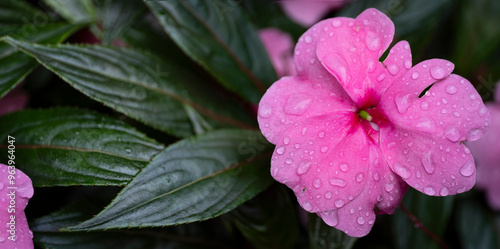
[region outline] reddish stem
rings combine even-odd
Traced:
[[[414,223],[415,227],[421,230],[430,237],[438,243],[440,247],[444,249],[448,249],[447,245],[437,236],[428,229],[414,214],[401,203],[400,206],[401,211],[407,216],[408,216],[410,220]]]

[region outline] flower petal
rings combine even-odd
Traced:
[[[4,248],[13,248],[26,249],[35,248],[32,240],[33,235],[29,228],[26,217],[24,213],[24,210],[28,203],[28,201],[33,195],[33,190],[32,183],[29,177],[19,170],[15,169],[15,183],[14,187],[18,188],[13,190],[8,188],[12,186],[8,180],[7,176],[11,173],[7,165],[0,164],[0,170],[2,178],[0,181],[0,194],[2,197],[0,201],[0,220],[6,225],[2,225],[5,229],[0,229],[0,245]],[[12,229],[15,233],[14,241],[8,237],[13,236],[9,231],[10,227],[11,215],[15,215],[14,227]],[[9,212],[9,205],[12,200],[15,201],[15,212]]]
[[[466,80],[456,75],[449,75],[454,67],[449,61],[435,59],[422,62],[410,70],[387,90],[377,108],[385,113],[388,123],[380,124],[381,140],[381,147],[383,154],[392,170],[403,178],[408,184],[416,189],[429,195],[438,195],[445,196],[463,192],[471,188],[475,181],[475,170],[474,161],[468,149],[462,143],[466,140],[474,140],[480,138],[492,121],[490,115],[473,86]],[[429,85],[433,85],[424,95],[423,92]]]
[[[294,191],[300,204],[307,212],[320,212],[340,208],[354,199],[365,186],[368,172],[368,140],[363,128],[360,124],[357,114],[352,112],[344,112],[305,119],[287,130],[283,138],[278,141],[271,162],[271,174],[278,181],[285,184]]]
[[[384,213],[393,213],[395,208],[399,205],[408,186],[398,176],[394,175],[383,158],[379,148],[375,145],[369,145],[369,160],[370,168],[368,171],[367,183],[361,193],[352,201],[341,208],[317,213],[327,224],[343,231],[350,236],[357,237],[365,236],[371,229],[375,221],[374,207],[376,206]]]
[[[381,12],[375,9],[367,9],[355,19],[347,18],[336,18],[328,19],[329,25],[323,24],[316,50],[317,57],[329,72],[334,75],[350,96],[360,107],[368,107],[372,106],[378,102],[377,96],[380,97],[386,87],[379,87],[379,82],[383,80],[383,72],[387,71],[379,61],[380,57],[389,46],[393,38],[394,32],[394,26],[391,20]]]
[[[286,130],[295,125],[301,120],[305,118],[345,111],[355,112],[355,108],[352,102],[345,96],[339,96],[337,89],[338,84],[334,85],[327,82],[320,82],[314,83],[302,80],[298,77],[284,77],[272,85],[267,91],[259,103],[258,116],[259,125],[262,133],[271,143],[276,144],[283,135]]]
[[[308,27],[320,20],[324,16],[333,8],[336,8],[342,5],[346,1],[316,1],[294,0],[289,0],[285,1],[279,1],[285,13],[294,21],[302,25],[303,26]]]
[[[293,53],[294,43],[292,37],[288,34],[278,29],[274,28],[268,28],[259,30],[259,36],[270,58],[270,60],[274,67],[278,76],[279,77],[295,75],[296,74],[295,67],[293,59]]]

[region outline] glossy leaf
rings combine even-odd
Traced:
[[[269,159],[272,148],[258,132],[254,132],[235,130],[219,130],[197,137],[183,140],[169,147],[155,157],[120,193],[117,197],[107,208],[92,219],[71,228],[69,230],[99,230],[113,228],[136,227],[167,226],[205,220],[224,214],[251,198],[266,188],[272,181],[269,171]]]
[[[466,200],[458,203],[456,219],[459,236],[463,249],[473,249],[480,248],[489,249],[500,248],[500,227],[495,227],[495,214],[477,202],[470,200]]]
[[[348,236],[344,232],[333,227],[327,225],[318,215],[314,214],[309,214],[308,219],[308,227],[310,248],[321,249],[351,249],[354,245],[358,238]]]
[[[93,214],[99,210],[99,204],[95,203],[95,199],[89,200],[81,200],[49,215],[37,219],[31,223],[31,229],[34,233],[34,242],[43,248],[58,249],[102,249],[117,248],[126,249],[149,248],[215,248],[219,249],[224,248],[231,248],[224,243],[222,239],[214,237],[221,231],[216,232],[212,225],[199,223],[169,228],[153,229],[134,229],[92,232],[63,232],[57,230],[66,226],[75,225],[84,220],[92,217]]]
[[[44,2],[54,10],[66,20],[72,23],[86,23],[94,21],[96,15],[96,11],[94,6],[91,0],[82,0],[76,1],[68,0],[70,1],[52,0],[44,0]]]
[[[146,7],[142,1],[132,0],[134,1],[108,0],[104,0],[100,5],[98,17],[102,24],[103,31],[101,40],[103,44],[108,45],[110,44],[118,38],[133,24],[138,21],[139,17],[146,11]]]
[[[411,189],[404,195],[403,203],[408,210],[431,232],[439,238],[442,238],[450,220],[453,208],[454,200],[454,196],[449,196],[445,198],[428,196]],[[416,248],[440,248],[437,242],[421,230],[417,228],[407,215],[404,214],[400,209],[396,209],[396,212],[391,216],[391,221],[393,230],[392,232],[398,235],[394,237],[397,248]]]
[[[48,19],[48,15],[32,6],[25,1],[21,0],[2,0],[0,3],[0,27],[4,25],[19,24],[31,23],[35,20]]]
[[[275,188],[271,188],[270,191],[266,191],[232,211],[228,216],[232,218],[231,220],[244,236],[248,240],[253,244],[255,248],[280,248],[284,249],[289,248],[293,248],[298,237],[299,233],[298,221],[294,204],[290,199],[290,197],[282,185]]]
[[[188,0],[180,1],[145,1],[157,17],[166,32],[184,52],[208,71],[225,87],[253,103],[257,103],[268,86],[277,79],[266,52],[259,39],[255,30],[246,17],[238,3],[230,0],[206,1]]]
[[[22,53],[17,52],[16,48],[14,48],[5,43],[0,43],[0,98],[4,96],[28,75],[38,64],[34,59]],[[82,26],[62,23],[50,23],[40,27],[33,24],[3,26],[0,30],[0,36],[8,35],[23,40],[45,43],[58,43],[64,40]]]
[[[0,117],[0,143],[2,161],[7,162],[8,135],[15,138],[15,165],[32,178],[34,186],[89,185],[126,185],[138,172],[143,167],[150,161],[153,156],[163,149],[161,145],[122,122],[93,112],[71,108],[60,108],[44,110],[25,110]]]
[[[22,42],[9,38],[4,38],[7,42],[34,57],[47,68],[58,75],[75,88],[94,99],[118,111],[158,129],[180,137],[189,136],[195,132],[183,105],[189,105],[201,114],[213,120],[226,125],[249,128],[254,121],[235,106],[228,106],[209,85],[203,83],[203,79],[199,78],[188,70],[176,64],[174,60],[166,61],[149,53],[123,48],[111,48],[99,46],[86,46],[68,45],[44,46]]]

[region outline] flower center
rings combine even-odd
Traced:
[[[364,110],[360,110],[358,114],[359,117],[364,119],[370,122],[371,121],[373,120],[372,116],[370,116],[370,114]]]

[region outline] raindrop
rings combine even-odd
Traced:
[[[427,153],[424,153],[421,159],[422,164],[424,167],[425,171],[429,174],[433,174],[435,171],[435,166],[431,158],[431,152]]]
[[[445,77],[446,73],[444,69],[442,67],[438,66],[433,66],[432,68],[431,66],[430,72],[431,76],[435,79],[439,80]]]
[[[410,69],[412,65],[411,59],[407,59],[406,61],[405,59],[404,65],[406,69]]]
[[[410,94],[407,94],[402,96],[400,95],[396,95],[394,99],[396,105],[399,113],[402,114],[406,113],[411,104]]]
[[[313,186],[316,188],[320,188],[322,186],[322,182],[321,179],[317,178],[319,179],[317,179],[313,182]]]
[[[130,154],[132,153],[132,150],[131,149],[127,147],[126,149],[125,147],[125,153]]]
[[[311,96],[308,94],[297,94],[290,96],[287,101],[284,108],[284,112],[291,115],[301,115],[305,113],[309,108],[312,101]]]
[[[362,173],[360,173],[356,175],[356,181],[360,183],[361,182],[362,182],[364,178],[364,174]]]
[[[455,142],[459,140],[460,136],[459,130],[455,127],[449,127],[445,133],[445,137],[449,139],[450,141]]]
[[[332,23],[332,26],[337,28],[341,26],[342,25],[342,21],[338,19],[333,19],[331,25]]]
[[[455,111],[453,112],[453,116],[458,117],[460,117],[461,116],[459,112]]]
[[[388,68],[389,73],[393,75],[396,75],[399,71],[399,67],[397,65],[393,64],[394,65],[389,65]]]
[[[301,134],[304,136],[305,134],[306,136],[307,128],[308,127],[304,127],[302,130]]]
[[[387,192],[391,192],[394,188],[394,184],[392,183],[386,183],[385,185],[385,189]]]
[[[484,117],[486,114],[488,112],[486,107],[484,106],[483,106],[479,109],[478,113],[480,117]]]
[[[307,172],[309,169],[312,163],[308,161],[302,161],[299,165],[297,169],[297,174],[300,175],[301,175]],[[291,164],[290,162],[289,164]]]
[[[426,188],[425,186],[423,190],[425,194],[430,195],[432,196],[436,194],[436,193],[435,189],[431,186],[427,186]]]
[[[303,208],[307,211],[311,211],[312,210],[312,206],[310,202],[306,202],[303,204]]]
[[[396,163],[394,167],[395,168],[395,172],[399,175],[404,179],[406,179],[410,178],[411,174],[411,171],[407,168],[401,164],[397,163]]]
[[[272,108],[266,105],[262,105],[258,110],[259,116],[263,118],[269,118],[272,114]]]
[[[415,80],[419,78],[419,73],[417,72],[413,72],[411,76],[413,80],[414,79]]]
[[[312,40],[311,36],[307,35],[306,34],[305,38],[304,38],[306,43],[311,43],[312,41]]]
[[[285,150],[284,146],[281,146],[276,149],[277,154],[282,155],[284,154]]]
[[[457,87],[456,87],[453,85],[448,85],[446,88],[446,92],[449,94],[456,94],[458,91]]]
[[[447,196],[449,193],[449,189],[447,187],[443,187],[440,191],[440,195],[443,196]]]
[[[377,81],[381,82],[386,76],[385,73],[380,74],[377,78]]]
[[[379,181],[380,179],[379,173],[377,172],[373,175],[373,179],[376,181]]]
[[[4,185],[1,181],[0,183],[0,190],[2,190],[4,186]]]
[[[340,163],[339,166],[340,170],[344,172],[347,172],[348,171],[350,167],[349,168],[349,164],[345,163]]]
[[[327,224],[333,227],[337,226],[339,222],[338,213],[337,215],[337,210],[330,210],[332,211],[328,211],[324,212],[324,216],[322,217]]]
[[[322,131],[318,133],[318,137],[320,138],[324,138],[325,136],[325,132]]]
[[[343,206],[344,205],[344,201],[341,199],[336,199],[334,203],[337,208],[339,208]]]
[[[376,33],[369,31],[368,31],[365,38],[365,43],[367,47],[370,51],[375,51],[379,50],[381,46],[381,42],[379,37]]]
[[[475,170],[475,168],[473,160],[469,160],[459,169],[460,174],[466,177],[472,176],[474,174]]]
[[[328,147],[326,146],[325,146],[321,148],[320,151],[322,153],[326,153],[328,151]]]
[[[332,197],[332,193],[329,191],[325,193],[325,198],[330,199]]]
[[[360,218],[359,216],[357,220],[358,224],[362,225],[366,223],[365,222],[364,218],[360,216]]]
[[[285,161],[286,164],[291,165],[293,163],[293,159],[289,158],[288,157]]]
[[[283,141],[285,145],[288,145],[290,141],[290,138],[288,137],[284,137],[284,141]]]
[[[346,181],[342,179],[336,178],[331,178],[329,181],[330,184],[334,186],[343,187],[347,186],[346,185]]]
[[[481,129],[473,129],[468,132],[466,140],[467,139],[469,141],[473,141],[478,140],[481,136],[482,138],[483,132]]]

